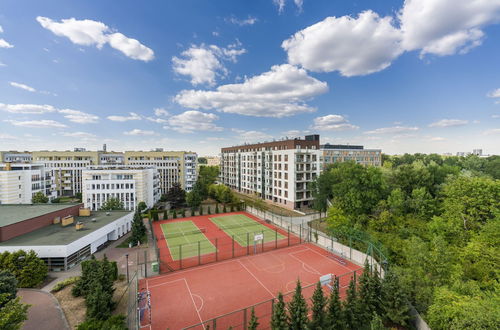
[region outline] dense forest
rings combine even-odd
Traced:
[[[500,276],[500,157],[479,158],[475,156],[461,157],[444,157],[437,155],[407,154],[403,156],[384,156],[383,167],[365,167],[352,163],[337,163],[325,170],[313,184],[315,193],[315,208],[327,212],[327,231],[338,238],[353,236],[381,243],[387,254],[390,268],[398,277],[403,289],[411,302],[433,329],[496,329],[500,323]],[[327,200],[332,201],[332,206],[328,207]]]

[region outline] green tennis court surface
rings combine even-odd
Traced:
[[[209,241],[203,233],[203,229],[198,228],[192,221],[184,221],[182,222],[177,222],[161,224],[161,228],[171,255],[173,260],[176,260],[188,258],[210,253],[214,253],[216,250],[212,243]]]
[[[213,222],[228,235],[232,237],[242,246],[253,245],[254,243],[254,234],[264,234],[264,243],[265,243],[277,240],[284,239],[285,237],[266,226],[261,224],[254,220],[242,214],[231,215],[209,218]]]

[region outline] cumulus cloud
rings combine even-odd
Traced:
[[[6,111],[11,113],[22,114],[41,114],[51,112],[55,112],[57,109],[51,105],[21,104],[6,104],[0,103],[0,110]]]
[[[465,53],[469,50],[481,44],[485,33],[480,29],[489,24],[500,22],[500,2],[496,0],[491,1],[479,0],[406,0],[398,16],[403,34],[403,48],[408,51],[420,49],[421,57],[427,53],[442,56],[458,53]]]
[[[216,126],[213,122],[218,119],[217,115],[208,113],[204,113],[199,111],[190,110],[175,116],[170,117],[168,121],[168,126],[163,127],[167,129],[172,129],[181,133],[192,133],[198,131],[222,131],[224,128]]]
[[[162,108],[155,108],[154,111],[155,116],[168,116],[169,114],[170,113],[166,110]]]
[[[429,124],[429,127],[445,127],[462,126],[467,124],[468,122],[467,120],[451,119],[443,119],[436,122]]]
[[[350,124],[346,118],[340,115],[334,115],[333,114],[315,118],[313,122],[315,122],[311,128],[315,130],[326,131],[337,131],[357,129],[360,127]]]
[[[286,4],[286,0],[273,0],[274,5],[278,8],[278,12],[281,14],[284,10]],[[293,0],[294,3],[300,12],[302,11],[303,1],[304,0]]]
[[[99,118],[98,116],[80,111],[78,110],[67,109],[63,109],[58,111],[63,114],[65,118],[72,122],[83,124],[92,123],[97,123]]]
[[[308,70],[318,72],[327,72],[338,71],[344,76],[351,76],[364,75],[380,71],[388,67],[394,59],[398,57],[403,51],[401,47],[401,33],[392,23],[392,18],[387,16],[382,18],[375,12],[369,10],[361,13],[355,18],[349,16],[335,17],[328,17],[322,21],[300,31],[282,43],[282,47],[287,51],[289,63],[302,66]]]
[[[1,38],[0,39],[0,48],[13,48],[14,46],[5,40]]]
[[[253,130],[249,130],[249,131],[237,129],[232,129],[232,131],[238,134],[238,139],[244,142],[250,143],[255,142],[260,142],[272,139],[273,137],[270,135],[264,132]]]
[[[232,44],[225,48],[222,48],[215,45],[193,45],[188,49],[181,53],[181,57],[172,56],[173,70],[178,74],[190,77],[192,85],[206,84],[213,85],[216,83],[216,77],[219,76],[225,77],[228,72],[227,68],[223,65],[223,61],[229,61],[236,62],[238,57],[247,51],[238,43]]]
[[[295,115],[301,113],[314,112],[316,109],[307,105],[306,101],[316,96],[328,92],[327,84],[309,76],[305,70],[288,64],[273,66],[270,71],[245,80],[243,83],[223,85],[213,91],[193,90],[182,90],[174,99],[177,103],[187,108],[213,110],[250,116],[271,117],[282,117]]]
[[[25,90],[31,92],[36,92],[36,89],[25,84],[14,82],[9,82],[9,84],[13,87]]]
[[[58,36],[68,37],[75,44],[87,46],[95,46],[100,49],[107,43],[112,47],[120,51],[128,57],[136,60],[149,61],[154,59],[154,52],[149,48],[143,45],[135,39],[127,37],[121,33],[115,32],[102,22],[95,21],[87,19],[81,20],[76,20],[75,18],[63,19],[59,22],[46,17],[38,16],[36,19],[44,28],[49,30]]]
[[[155,132],[150,130],[132,129],[134,130],[124,132],[125,135],[136,136],[147,136],[154,135],[155,133]]]
[[[404,133],[417,131],[419,129],[418,127],[398,126],[392,126],[394,127],[389,127],[374,129],[376,130],[368,131],[364,132],[364,134],[389,134]]]
[[[500,104],[500,88],[499,88],[492,91],[487,94],[488,97],[496,99],[495,102],[496,104]]]
[[[111,115],[113,116],[108,116],[107,119],[112,121],[123,122],[135,120],[140,120],[142,119],[141,116],[136,113],[130,111],[129,116],[119,116]]]
[[[29,121],[31,120],[25,121],[9,120],[5,120],[3,121],[8,122],[15,126],[34,128],[63,128],[67,127],[66,125],[56,121],[52,120],[41,120]]]
[[[255,17],[253,17],[249,15],[246,19],[239,19],[234,16],[232,16],[228,18],[226,18],[226,22],[229,22],[236,25],[243,26],[248,25],[252,25],[254,24],[259,20]]]

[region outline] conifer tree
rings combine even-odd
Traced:
[[[371,278],[371,284],[373,295],[374,301],[372,302],[375,307],[375,311],[378,315],[382,315],[382,311],[381,307],[382,301],[382,284],[379,272],[378,271],[377,267],[374,267],[373,272]]]
[[[209,205],[207,208],[207,214],[210,215],[211,213],[211,208]]]
[[[234,207],[232,203],[230,207],[230,212],[234,212]]]
[[[382,285],[383,317],[387,320],[394,323],[404,326],[408,325],[410,307],[409,307],[406,295],[399,282],[397,275],[392,271],[388,271],[385,275]]]
[[[175,209],[173,212],[173,217],[171,218],[176,219],[177,217],[177,213]]]
[[[199,215],[203,215],[203,209],[202,205],[200,205],[199,210]]]
[[[134,214],[131,229],[132,233],[131,234],[130,241],[135,245],[136,245],[140,242],[144,242],[146,237],[146,233],[147,231],[142,219],[139,209],[136,209],[135,213]]]
[[[223,208],[223,213],[227,213],[226,205],[224,203]]]
[[[344,329],[343,315],[342,310],[342,305],[340,300],[339,287],[339,282],[338,277],[335,281],[329,300],[327,308],[327,322],[329,326],[328,329],[335,330],[340,330]]]
[[[302,294],[302,290],[300,280],[297,280],[296,288],[292,300],[288,303],[289,319],[289,329],[298,330],[307,329],[308,321],[308,308],[307,303]]]
[[[220,213],[219,206],[217,203],[215,209],[215,214],[216,214]]]
[[[345,323],[345,329],[351,330],[355,330],[359,328],[358,315],[358,305],[356,289],[356,284],[354,278],[351,278],[347,292],[347,296],[343,304],[343,319]]]
[[[273,312],[271,320],[271,329],[274,330],[286,330],[289,328],[288,325],[288,320],[286,311],[286,307],[284,301],[283,296],[281,292],[279,292],[277,297],[278,301],[274,304],[273,308]]]
[[[309,328],[312,329],[326,329],[326,317],[325,308],[327,304],[326,298],[323,293],[323,289],[321,284],[322,283],[318,281],[317,285],[312,297],[312,317]]]
[[[358,302],[358,317],[360,324],[369,324],[373,316],[373,313],[376,312],[377,307],[376,304],[376,297],[374,296],[373,287],[372,288],[373,281],[371,277],[370,265],[366,259],[363,272],[359,279]]]
[[[253,307],[252,306],[251,313],[250,321],[249,321],[247,329],[250,330],[256,330],[259,324],[258,319],[255,314],[255,311]]]
[[[183,218],[186,217],[186,213],[185,209],[182,209],[181,214],[181,215]]]

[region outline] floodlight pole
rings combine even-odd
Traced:
[[[128,261],[129,255],[127,252],[126,257],[126,271],[127,279],[127,283],[129,283],[129,266]]]

